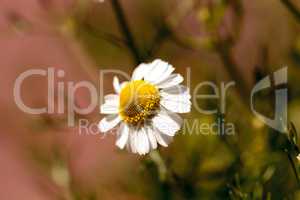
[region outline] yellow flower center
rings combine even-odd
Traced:
[[[157,87],[143,80],[136,80],[130,82],[121,90],[120,95],[119,113],[123,120],[127,123],[133,125],[137,125],[143,123],[147,119],[151,118],[159,108],[160,96]]]

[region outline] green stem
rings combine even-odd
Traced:
[[[126,17],[122,8],[119,2],[119,0],[111,0],[111,3],[115,14],[118,21],[118,23],[120,30],[124,36],[126,40],[127,45],[133,57],[136,64],[140,64],[143,60],[141,55],[136,45],[135,41],[128,24]]]
[[[160,180],[163,182],[166,180],[167,171],[167,167],[165,163],[158,150],[154,150],[149,153],[149,155],[152,160],[156,165],[159,173]]]

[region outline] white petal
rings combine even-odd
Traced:
[[[119,94],[121,89],[120,83],[118,77],[116,76],[114,76],[113,81],[113,85],[115,92]]]
[[[116,103],[112,101],[109,101],[100,106],[100,113],[105,114],[117,114],[119,110],[118,107],[118,103]]]
[[[174,99],[180,99],[185,101],[189,101],[191,99],[191,95],[187,92],[183,92],[182,94],[174,94],[166,93],[165,91],[161,91],[160,94],[161,97],[167,99],[171,100]]]
[[[132,153],[137,153],[136,143],[137,137],[137,133],[138,132],[134,131],[129,135],[129,147]]]
[[[174,70],[174,69],[171,65],[166,62],[163,61],[159,59],[155,59],[152,63],[148,64],[151,66],[151,70],[147,72],[144,77],[145,80],[150,82],[154,84],[158,83],[165,80]]]
[[[168,78],[161,82],[157,83],[157,86],[160,88],[166,88],[178,85],[179,84],[184,81],[183,77],[179,74],[171,74]]]
[[[154,129],[153,133],[156,139],[159,144],[165,147],[167,147],[169,143],[169,141],[165,140],[166,139],[161,136],[164,135],[160,133],[162,132],[158,131],[160,130]]]
[[[174,136],[176,132],[180,129],[182,121],[180,117],[177,114],[173,113],[169,112],[171,113],[162,112],[162,110],[158,115],[153,118],[153,124],[155,128],[156,128],[165,135]]]
[[[171,111],[181,113],[185,113],[190,112],[191,106],[191,100],[190,102],[191,96],[188,88],[182,85],[178,85],[168,88],[164,88],[160,93],[162,99],[160,103],[166,108]]]
[[[123,149],[127,143],[129,136],[129,127],[127,125],[123,123],[120,128],[118,132],[119,136],[120,135],[116,142],[116,146],[117,146],[121,149]]]
[[[143,79],[146,74],[150,71],[151,71],[152,67],[150,64],[147,64],[143,63],[139,65],[134,71],[132,75],[132,76],[131,80],[139,80]]]
[[[104,100],[107,101],[115,101],[119,99],[119,95],[115,94],[107,94],[109,95],[105,95]]]
[[[173,136],[169,136],[164,134],[161,134],[162,139],[163,139],[166,144],[170,144],[172,142],[173,138]]]
[[[186,86],[182,85],[178,85],[171,87],[162,89],[162,93],[161,91],[162,94],[166,93],[170,95],[190,95],[189,89]]]
[[[166,108],[167,109],[173,112],[182,113],[186,113],[190,112],[191,108],[190,95],[172,95],[164,94],[166,95],[162,95],[162,100],[161,98],[160,104]]]
[[[167,109],[173,112],[180,113],[189,113],[191,110],[191,103],[189,102],[176,101],[162,100],[160,103]]]
[[[147,133],[150,143],[152,149],[156,149],[157,147],[157,142],[155,136],[153,132],[154,130],[152,128],[148,128],[146,129]]]
[[[136,141],[137,143],[136,142],[137,151],[140,155],[144,155],[150,151],[149,141],[146,133],[144,128],[142,128],[138,131],[137,136],[138,140]]]
[[[117,115],[110,115],[105,117],[99,122],[98,127],[101,132],[108,132],[106,131],[110,130],[116,126],[121,120],[121,118]]]
[[[105,103],[108,103],[112,105],[112,104],[117,105],[119,104],[119,95],[113,94],[109,94],[104,97]]]
[[[182,118],[177,114],[173,112],[170,112],[163,109],[165,108],[161,108],[161,112],[165,111],[164,112],[171,118],[173,119],[171,120],[174,120],[181,128],[181,126],[183,122]]]

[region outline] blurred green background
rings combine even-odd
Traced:
[[[300,2],[296,0],[184,0],[47,0],[0,0],[0,62],[1,66],[0,81],[0,120],[0,199],[6,200],[23,199],[66,199],[87,200],[110,199],[270,199],[300,199],[300,184],[298,176],[300,165],[297,156],[299,152],[298,147],[297,131],[300,127],[300,91],[299,87],[300,63]],[[67,114],[54,114],[30,115],[22,112],[15,104],[13,94],[14,80],[25,70],[37,68],[46,69],[50,67],[65,70],[65,78],[54,80],[58,82],[89,80],[99,87],[99,69],[117,69],[130,73],[140,62],[150,62],[156,58],[160,58],[172,64],[178,72],[186,76],[186,68],[191,68],[191,92],[201,81],[211,81],[219,86],[223,82],[235,81],[236,85],[229,90],[226,99],[226,115],[205,115],[198,112],[193,108],[191,113],[183,116],[191,123],[195,120],[212,123],[222,119],[235,125],[235,135],[200,134],[194,133],[176,135],[170,146],[143,157],[119,150],[114,144],[115,136],[109,135],[103,139],[101,134],[80,134],[77,127],[67,127]],[[288,115],[289,127],[284,135],[268,127],[252,114],[249,103],[251,89],[259,80],[284,66],[288,66],[288,90],[289,94]],[[47,106],[47,83],[44,78],[33,77],[22,86],[22,96],[26,104],[36,107]],[[274,90],[268,89],[257,96],[255,101],[257,109],[266,115],[272,117],[274,104]],[[209,100],[196,102],[204,108],[220,108],[220,101]],[[80,91],[76,97],[76,104],[84,107],[89,101],[89,96]],[[97,107],[92,114],[76,117],[85,118],[96,123],[102,118]],[[104,80],[105,94],[112,92],[112,76]]]

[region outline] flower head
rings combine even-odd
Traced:
[[[100,109],[102,114],[109,114],[99,122],[99,128],[101,132],[106,132],[118,126],[118,137],[116,143],[117,146],[122,149],[126,146],[131,152],[143,155],[147,153],[152,149],[156,149],[159,145],[167,147],[176,133],[180,128],[182,123],[182,119],[177,113],[185,113],[190,112],[191,106],[189,90],[185,86],[181,85],[183,78],[180,74],[173,73],[174,69],[170,64],[158,59],[148,64],[140,64],[134,71],[131,80],[120,84],[118,78],[114,77],[113,84],[116,94],[110,94],[105,96],[105,102]]]

